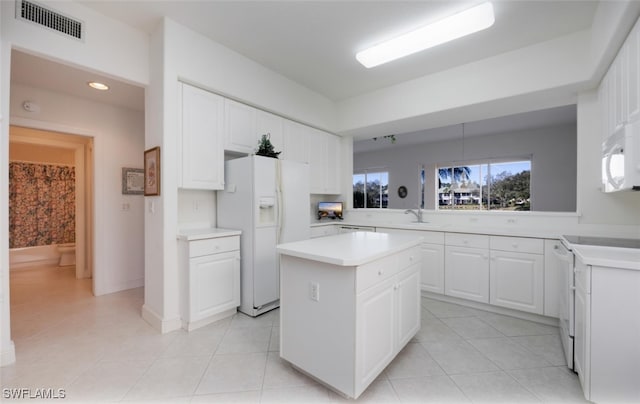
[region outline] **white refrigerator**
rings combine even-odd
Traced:
[[[278,307],[280,294],[279,259],[276,249],[276,244],[308,239],[310,232],[310,177],[308,164],[259,156],[250,156],[225,161],[225,190],[217,192],[217,227],[241,230],[241,300],[240,311],[251,316],[256,316]]]

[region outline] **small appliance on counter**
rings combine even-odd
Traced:
[[[325,218],[330,219],[336,219],[343,220],[343,202],[318,202],[317,216],[318,220]]]

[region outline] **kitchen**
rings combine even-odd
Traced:
[[[178,127],[177,116],[164,112],[177,110],[178,91],[173,84],[176,77],[186,78],[191,82],[281,113],[318,127],[331,127],[322,121],[331,121],[333,107],[326,100],[290,83],[283,83],[281,78],[251,62],[243,60],[237,55],[168,19],[164,24],[166,44],[153,42],[154,46],[167,48],[168,55],[166,64],[153,64],[149,70],[153,80],[167,80],[167,84],[147,88],[148,100],[157,100],[147,105],[148,116],[146,144],[150,147],[157,144],[163,145],[164,168],[176,166],[177,156],[169,152],[175,146],[173,134]],[[591,161],[600,157],[599,140],[596,95],[586,90],[578,94],[578,200],[581,216],[569,215],[549,218],[549,227],[558,228],[557,234],[567,233],[561,226],[586,230],[603,228],[612,232],[621,231],[630,236],[637,229],[637,197],[629,194],[612,196],[601,194],[599,188],[599,166]],[[178,278],[177,247],[165,241],[176,238],[180,204],[192,206],[194,200],[203,202],[200,212],[206,211],[207,203],[216,203],[201,193],[180,195],[175,184],[176,180],[169,169],[165,171],[162,197],[148,198],[145,208],[146,245],[155,247],[145,255],[147,293],[144,306],[156,315],[155,324],[158,329],[169,330],[179,327],[179,299],[177,291],[169,287],[166,293],[152,285],[162,285]],[[442,106],[417,102],[433,121],[448,124],[446,113],[437,113],[442,108],[467,116],[470,121],[493,100],[492,109],[508,110],[505,100],[512,96],[523,100],[533,110],[541,105],[537,100],[517,94],[533,92],[531,81],[523,80],[524,74],[533,74],[540,89],[550,85],[542,77],[557,80],[551,87],[559,86],[558,82],[570,83],[590,76],[583,69],[605,69],[602,61],[577,65],[571,59],[581,47],[573,47],[582,43],[583,37],[573,36],[551,44],[549,50],[539,46],[526,50],[532,55],[544,55],[546,50],[555,55],[562,48],[568,59],[557,60],[557,65],[550,64],[548,74],[537,75],[529,69],[522,69],[522,75],[512,77],[503,90],[494,87],[489,93],[480,91],[474,100],[443,93],[433,98],[443,100]],[[373,96],[359,102],[357,98],[339,103],[345,121],[341,126],[347,134],[351,128],[368,127],[373,135],[384,134],[383,122],[395,120],[402,112],[386,107],[387,103]],[[82,52],[70,57],[70,62],[127,77],[134,82],[147,83],[144,71],[149,62],[136,54],[147,54],[126,48],[113,51],[112,55],[124,51],[127,57],[111,58],[100,52],[90,53]],[[8,36],[15,45],[45,55],[51,54],[49,49],[38,41],[39,31],[28,29],[29,35],[20,38],[17,34]],[[608,31],[611,27],[632,26],[631,17],[625,15],[626,8],[621,6],[613,18],[623,19],[627,24],[609,23],[596,27],[606,31],[593,37],[602,39],[619,38],[624,34]],[[494,217],[467,215],[455,216],[447,215],[442,220],[465,225],[475,218],[477,226],[493,225]],[[438,75],[438,80],[451,80],[464,87],[476,88],[477,84],[464,77],[464,70]],[[491,60],[487,67],[488,81],[500,82],[490,68],[496,63],[507,65],[528,53],[524,52]],[[537,218],[516,217],[520,226],[542,225]],[[10,17],[14,12],[5,10],[2,14],[8,21],[2,25],[20,31]],[[53,42],[63,49],[79,47],[54,38]],[[80,9],[86,20],[94,20],[98,17],[86,10]],[[241,78],[229,73],[240,68],[249,76]],[[344,160],[342,170],[347,173],[352,172],[348,158]],[[360,109],[368,109],[369,123],[363,121]],[[350,195],[350,185],[343,183],[341,195]],[[293,102],[284,98],[273,99],[273,94],[287,94]],[[403,97],[408,100],[414,93],[408,88]],[[606,43],[595,50],[606,54]],[[353,212],[357,219],[370,213]],[[481,104],[472,112],[469,103]],[[193,47],[183,47],[175,43],[191,43]],[[203,64],[193,64],[191,60],[201,60]],[[578,60],[583,61],[584,54],[578,53]],[[4,81],[1,88],[9,88]],[[166,123],[157,117],[166,117]],[[344,146],[348,156],[348,143]],[[150,211],[152,203],[156,213]],[[400,213],[401,220],[408,219]],[[414,83],[418,86],[430,83]],[[513,92],[505,91],[508,86]]]

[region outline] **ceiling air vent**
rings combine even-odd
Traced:
[[[66,16],[36,3],[26,0],[16,0],[16,14],[17,18],[37,24],[63,34],[70,36],[79,40],[83,40],[83,23],[79,21]]]

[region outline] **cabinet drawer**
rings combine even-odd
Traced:
[[[189,244],[189,257],[195,257],[237,250],[239,250],[240,243],[238,235],[231,237],[224,237],[207,239],[191,241]]]
[[[513,252],[520,252],[536,254],[544,254],[544,244],[542,239],[524,238],[516,237],[490,236],[490,249]]]
[[[410,266],[415,264],[419,262],[421,258],[421,253],[419,247],[415,247],[401,252],[397,255],[397,261],[398,271],[404,270]]]
[[[356,292],[359,293],[394,275],[398,272],[398,254],[394,254],[394,255],[387,257],[381,259],[358,267],[356,271]]]
[[[472,234],[454,233],[445,233],[445,244],[451,246],[456,246],[476,248],[485,248],[485,249],[489,247],[489,236],[485,235]]]

